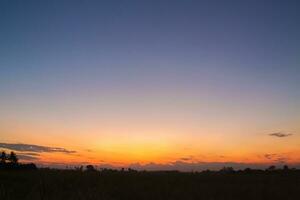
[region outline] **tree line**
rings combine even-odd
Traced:
[[[18,163],[18,159],[16,155],[13,151],[8,155],[7,155],[5,151],[2,151],[0,158],[1,162],[0,160],[1,164],[6,164],[7,162],[7,161],[11,163],[16,164]]]
[[[0,169],[4,169],[8,170],[13,169],[21,169],[25,170],[30,169],[37,169],[36,165],[32,163],[28,164],[22,164],[18,162],[18,158],[15,152],[9,152],[11,153],[7,155],[5,151],[2,151],[0,157]]]

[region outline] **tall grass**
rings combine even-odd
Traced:
[[[278,172],[268,172],[264,171],[249,173],[190,173],[168,172],[146,172],[108,171],[97,172],[99,171],[86,172],[71,170],[48,170],[26,171],[6,171],[0,170],[0,200],[102,200],[119,200],[123,199],[140,200],[189,200],[193,199],[214,200],[272,200],[300,200],[300,172],[296,170],[287,172],[282,171]]]

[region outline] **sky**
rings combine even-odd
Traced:
[[[300,165],[300,25],[299,1],[260,0],[228,1],[179,1],[175,0],[145,1],[84,1],[70,0],[38,1],[5,0],[0,2],[0,150],[16,151],[22,161],[54,166],[63,165],[77,165],[91,163],[96,165],[116,167],[123,166],[151,169],[191,169],[220,167],[226,165],[241,167],[279,164]]]

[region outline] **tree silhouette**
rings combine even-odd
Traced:
[[[18,162],[18,159],[16,153],[12,152],[11,152],[9,156],[3,151],[1,152],[0,153],[0,169],[13,170],[37,170],[37,168],[35,164],[33,163],[23,164]],[[1,198],[1,187],[0,189],[0,200]],[[6,161],[8,160],[9,162]]]
[[[224,168],[220,169],[220,172],[223,173],[234,173],[234,171],[233,167],[222,167]]]
[[[93,165],[87,165],[86,168],[87,171],[96,171],[96,170]]]
[[[269,171],[275,171],[276,169],[277,168],[273,165],[271,166],[266,170]]]
[[[5,151],[2,151],[0,158],[2,160],[0,161],[3,165],[4,163],[5,165],[7,158]]]
[[[18,163],[18,159],[15,153],[13,152],[11,152],[8,159],[11,163],[16,164]]]

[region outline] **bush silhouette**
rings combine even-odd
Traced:
[[[96,171],[96,170],[93,165],[87,165],[86,167],[86,171],[92,172],[90,171]]]
[[[18,159],[15,153],[12,151],[9,156],[8,159],[12,164],[17,164],[18,163]]]
[[[273,165],[271,166],[268,168],[267,167],[267,171],[275,171],[276,169],[277,168]]]
[[[5,152],[4,150],[1,154],[1,158],[0,156],[1,162],[0,160],[1,164],[5,164],[7,159],[7,157]]]

